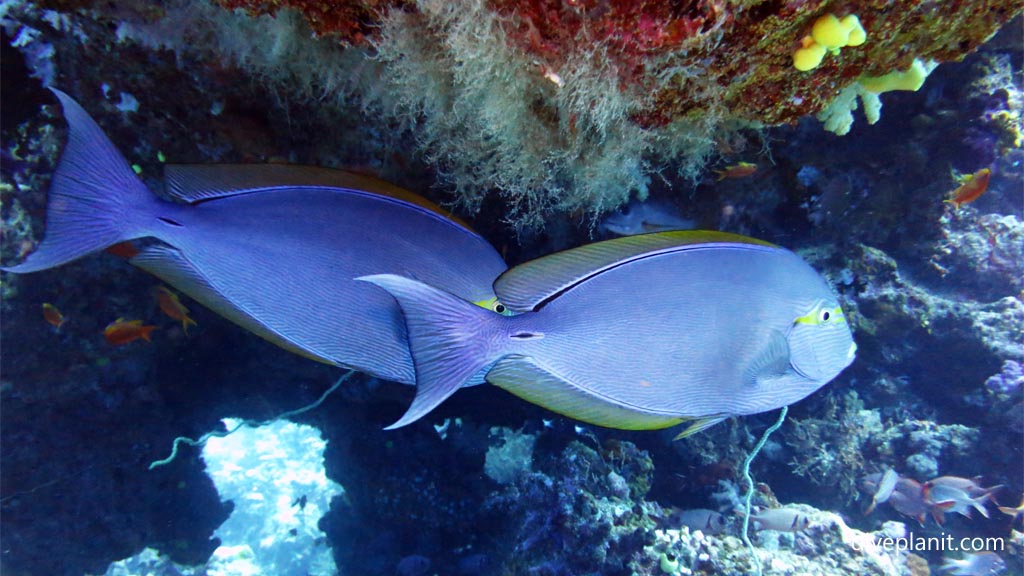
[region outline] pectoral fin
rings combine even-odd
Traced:
[[[788,343],[784,335],[776,330],[771,330],[760,354],[753,359],[748,367],[749,381],[754,385],[783,375],[789,370],[790,362],[790,352]]]

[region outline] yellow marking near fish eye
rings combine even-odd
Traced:
[[[794,320],[794,324],[817,325],[842,321],[845,322],[845,316],[840,306],[836,306],[832,308],[828,308],[819,306],[809,313],[799,317]]]
[[[489,299],[476,301],[473,303],[478,306],[499,314],[507,316],[511,316],[513,312],[500,302],[496,296]]]

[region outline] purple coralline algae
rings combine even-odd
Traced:
[[[1006,360],[1002,367],[1001,372],[988,378],[985,382],[985,387],[991,391],[1000,394],[1012,394],[1018,391],[1024,383],[1024,370],[1019,362],[1012,360]]]

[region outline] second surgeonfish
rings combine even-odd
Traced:
[[[71,97],[55,89],[69,126],[68,141],[49,190],[45,237],[37,249],[23,263],[3,270],[22,273],[52,268],[127,240],[147,238],[157,239],[129,260],[228,319],[286,349],[322,362],[355,369],[383,379],[413,384],[414,368],[400,310],[386,293],[354,278],[368,274],[393,273],[419,278],[471,301],[494,305],[492,282],[506,267],[500,256],[485,240],[423,198],[378,180],[334,170],[282,165],[167,166],[165,176],[166,192],[178,202],[163,201],[148,190],[95,122]]]
[[[847,320],[829,286],[817,272],[791,251],[743,236],[717,232],[678,231],[619,238],[553,254],[510,269],[495,281],[496,296],[516,315],[505,316],[481,309],[438,287],[396,275],[375,275],[363,279],[389,291],[399,302],[405,315],[417,378],[417,396],[406,414],[391,427],[403,426],[426,414],[468,381],[484,373],[486,380],[540,406],[582,421],[620,429],[659,429],[691,420],[685,435],[732,416],[763,412],[796,402],[832,380],[853,361],[856,349]]]

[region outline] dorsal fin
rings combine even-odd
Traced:
[[[591,244],[545,256],[509,269],[496,280],[494,287],[499,300],[512,311],[522,312],[532,310],[549,298],[582,281],[626,262],[653,255],[695,249],[710,249],[728,247],[749,247],[755,249],[779,249],[774,244],[735,234],[714,231],[686,230],[623,237]]]
[[[307,186],[324,187],[348,190],[358,193],[378,195],[416,206],[468,229],[467,225],[447,211],[423,197],[373,177],[323,167],[282,164],[231,164],[199,165],[183,164],[165,166],[165,190],[170,196],[188,203],[192,203],[259,191]]]

